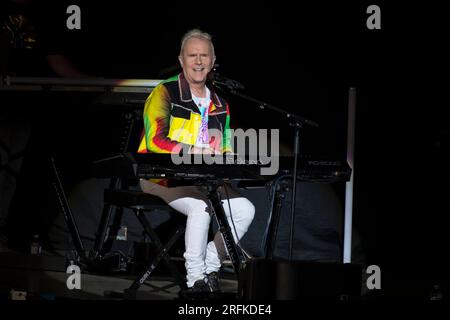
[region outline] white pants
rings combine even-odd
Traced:
[[[184,255],[187,274],[187,286],[191,288],[196,281],[204,278],[206,274],[219,270],[221,266],[221,261],[214,241],[207,243],[208,237],[208,233],[211,217],[207,210],[207,205],[204,200],[188,197],[184,197],[169,202],[169,205],[176,210],[187,216],[185,236],[185,251]],[[230,199],[231,215],[227,199],[223,200],[222,204],[232,231],[235,242],[242,239],[254,217],[255,209],[252,203],[244,197]]]

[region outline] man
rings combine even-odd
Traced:
[[[138,152],[179,153],[182,149],[194,153],[214,154],[231,152],[229,130],[230,113],[227,102],[216,94],[213,88],[207,86],[207,77],[214,65],[216,57],[210,35],[200,30],[195,29],[186,33],[182,39],[179,61],[183,70],[182,73],[159,84],[152,92],[145,104],[144,115],[145,133]],[[212,209],[201,187],[191,186],[170,188],[145,180],[141,180],[141,187],[143,191],[160,197],[176,210],[187,216],[184,253],[188,290],[193,292],[220,291],[217,273],[226,254],[221,234],[216,234],[213,241],[207,243]],[[233,237],[237,243],[244,235],[253,219],[255,210],[252,203],[227,187],[223,187],[220,192],[225,191],[229,201],[222,201],[224,210],[233,228]]]

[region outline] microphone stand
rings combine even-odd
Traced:
[[[219,85],[219,90],[221,85],[226,87],[229,89],[230,93],[245,100],[258,104],[259,108],[263,110],[268,109],[280,113],[289,121],[289,125],[293,127],[295,131],[294,148],[293,180],[291,208],[290,224],[289,239],[289,261],[292,261],[292,256],[295,216],[296,194],[296,186],[298,166],[298,160],[300,152],[300,131],[303,125],[307,125],[313,127],[319,127],[318,123],[282,109],[262,101],[241,93],[236,90],[237,88],[224,82],[214,81],[214,85]]]

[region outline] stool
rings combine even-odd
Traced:
[[[132,210],[141,224],[145,233],[150,239],[156,250],[157,255],[153,260],[149,261],[145,268],[140,273],[138,277],[129,288],[124,290],[124,297],[127,299],[135,299],[137,291],[157,266],[161,260],[164,260],[168,267],[170,272],[181,289],[186,289],[186,283],[184,277],[182,277],[174,263],[170,259],[168,252],[175,243],[185,231],[185,225],[180,225],[164,246],[159,237],[146,218],[145,212],[151,212],[157,210],[170,210],[170,212],[177,212],[160,199],[159,197],[142,192],[126,190],[117,190],[105,189],[104,194],[104,202],[117,207],[128,208]]]

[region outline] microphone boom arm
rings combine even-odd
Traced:
[[[297,122],[308,125],[312,127],[319,127],[318,123],[309,119],[307,119],[298,115],[294,113],[288,112],[285,110],[269,104],[263,101],[254,98],[236,91],[235,89],[230,89],[231,94],[252,102],[256,103],[260,109],[268,109],[274,111],[283,115],[288,119]]]

